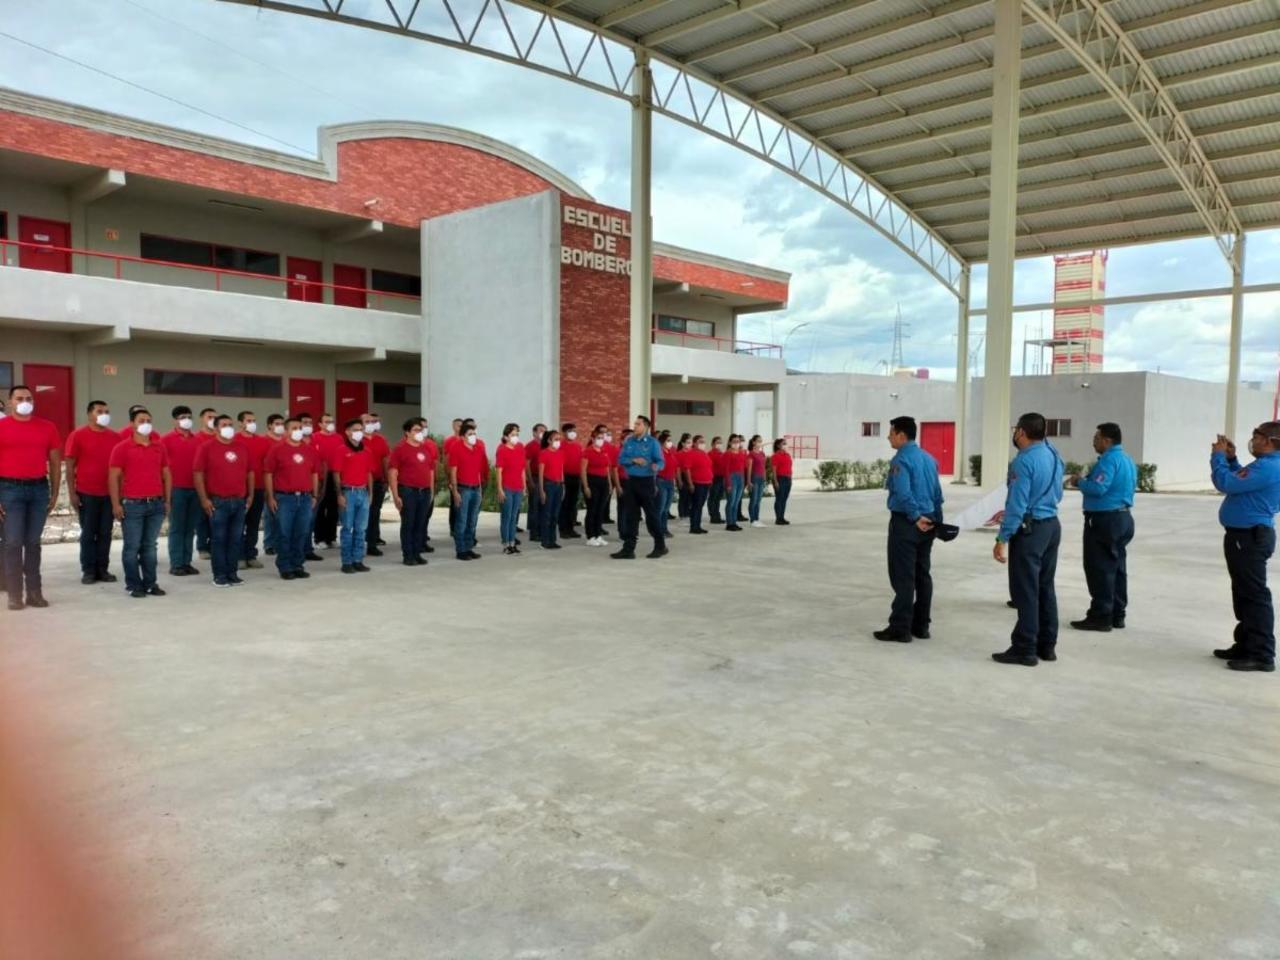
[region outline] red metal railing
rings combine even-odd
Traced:
[[[130,279],[124,275],[124,264],[135,264],[186,271],[198,274],[212,275],[215,290],[222,291],[222,278],[235,278],[266,282],[280,285],[282,296],[304,302],[324,303],[324,290],[332,291],[330,302],[336,301],[338,292],[364,295],[367,305],[383,299],[418,302],[418,296],[322,282],[215,267],[210,267],[39,243],[0,239],[0,266],[21,266],[21,263],[8,263],[10,247],[20,253],[23,248],[43,253],[58,253],[112,262],[114,279]],[[289,297],[290,287],[296,287],[303,295]],[[237,290],[237,292],[259,295],[249,291]],[[47,269],[40,267],[29,267],[33,269]],[[95,276],[100,274],[77,274]],[[59,270],[54,272],[76,272]]]
[[[659,343],[659,337],[675,340],[675,345],[715,350],[755,356],[781,358],[782,351],[779,345],[737,340],[706,335],[666,330],[653,326],[651,330],[651,342]]]
[[[792,456],[796,459],[820,459],[819,435],[793,435],[789,434],[784,437],[788,444]]]

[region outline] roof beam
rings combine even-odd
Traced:
[[[125,171],[120,169],[104,169],[77,183],[70,188],[69,195],[74,204],[89,204],[125,187],[127,180]]]
[[[1166,164],[1220,248],[1228,264],[1238,269],[1237,239],[1244,233],[1242,226],[1198,139],[1148,62],[1117,23],[1102,8],[1099,0],[1048,0],[1048,8],[1042,9],[1035,0],[1023,0],[1023,9],[1065,46],[1126,112]]]
[[[636,1],[604,15],[595,21],[598,26],[606,29],[669,4],[674,0],[636,0]]]
[[[727,0],[726,5],[638,37],[639,43],[645,46],[656,46],[680,36],[703,28],[770,2],[770,0]]]

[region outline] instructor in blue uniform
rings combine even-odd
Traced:
[[[1009,544],[1010,586],[1018,616],[1008,650],[991,655],[997,663],[1036,666],[1040,660],[1056,660],[1058,617],[1054,578],[1061,536],[1057,510],[1063,491],[1063,462],[1057,451],[1045,441],[1046,419],[1036,412],[1021,415],[1013,432],[1013,444],[1019,451],[1010,468],[1011,478],[1002,521],[993,550],[994,559],[1005,564],[1005,545]]]
[[[902,416],[890,420],[889,442],[896,452],[890,463],[886,484],[890,515],[887,550],[889,579],[894,592],[888,627],[873,634],[876,640],[909,643],[913,638],[928,639],[932,594],[930,566],[935,524],[941,522],[943,498],[935,459],[916,444],[917,424],[913,417]]]
[[[1083,562],[1091,603],[1084,619],[1071,621],[1071,627],[1080,630],[1103,632],[1124,628],[1127,605],[1127,546],[1134,536],[1134,522],[1131,511],[1137,480],[1137,468],[1123,449],[1121,429],[1116,423],[1099,423],[1093,439],[1093,448],[1100,458],[1082,475],[1072,475],[1067,484],[1077,487],[1083,495],[1084,530],[1083,535]]]
[[[623,441],[619,452],[618,471],[626,478],[619,501],[619,531],[623,538],[622,549],[610,555],[614,559],[634,559],[642,511],[649,532],[654,542],[654,547],[647,557],[651,559],[661,558],[668,553],[658,513],[656,477],[664,466],[664,455],[660,444],[651,434],[651,423],[648,417],[639,414],[633,425],[633,433]]]
[[[1225,495],[1219,510],[1219,520],[1225,529],[1224,552],[1231,581],[1233,609],[1237,622],[1231,648],[1214,650],[1214,656],[1226,660],[1231,670],[1271,672],[1275,670],[1274,609],[1266,580],[1266,565],[1276,546],[1275,516],[1280,510],[1280,421],[1265,422],[1253,431],[1248,449],[1256,459],[1245,468],[1237,461],[1234,443],[1220,434],[1212,447],[1211,464],[1213,485]]]

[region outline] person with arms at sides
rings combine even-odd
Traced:
[[[887,553],[890,584],[894,592],[888,627],[873,634],[877,640],[909,643],[914,639],[928,639],[931,618],[932,584],[930,567],[935,525],[943,521],[943,498],[935,459],[916,444],[917,424],[913,417],[901,416],[891,419],[888,442],[895,451],[884,483],[888,491],[887,505],[890,512]]]
[[[527,503],[526,514],[526,524],[531,542],[541,540],[541,524],[540,515],[541,503],[538,494],[538,461],[541,448],[541,439],[546,430],[546,424],[536,423],[532,429],[532,439],[525,443]]]
[[[658,559],[668,554],[658,509],[656,478],[663,468],[665,462],[661,445],[649,432],[651,425],[649,418],[638,414],[633,425],[633,433],[622,445],[620,453],[620,468],[625,471],[624,497],[620,501],[620,517],[626,517],[626,534],[621,550],[610,555],[614,559],[634,559],[641,512],[654,543],[652,551],[647,555],[649,559]]]
[[[1036,666],[1039,660],[1056,661],[1058,618],[1055,584],[1056,565],[1062,532],[1056,511],[1063,494],[1063,462],[1057,450],[1046,441],[1046,420],[1035,412],[1020,416],[1013,434],[1013,444],[1019,451],[1009,471],[1013,479],[1008,489],[1003,518],[992,554],[999,563],[1010,563],[1010,585],[1018,615],[1009,650],[992,654],[992,659],[1001,664]],[[1007,562],[1004,551],[1006,542],[1010,546]]]
[[[236,416],[239,428],[238,438],[248,451],[250,458],[250,470],[254,473],[255,487],[252,500],[247,507],[238,564],[240,569],[261,568],[262,564],[258,557],[258,540],[265,503],[263,462],[272,442],[268,438],[260,435],[256,415],[251,411],[242,411]]]
[[[619,442],[614,447],[613,485],[614,489],[614,499],[618,506],[617,522],[619,540],[625,540],[627,518],[621,508],[625,495],[625,488],[627,480],[627,475],[620,461],[622,444],[626,442],[632,435],[632,429],[623,427],[619,432]]]
[[[538,496],[541,502],[540,515],[542,524],[541,537],[541,547],[550,550],[562,549],[556,538],[559,527],[560,504],[564,494],[564,461],[561,447],[562,443],[560,432],[553,429],[543,433],[538,463]]]
[[[617,487],[617,461],[619,450],[619,445],[615,443],[613,431],[605,425],[601,425],[604,432],[604,449],[611,457],[610,485],[607,494],[602,525],[607,527],[616,522],[611,511],[611,507]]]
[[[373,465],[373,483],[369,513],[367,539],[367,554],[371,556],[382,556],[381,545],[386,542],[381,538],[381,512],[386,494],[387,486],[386,482],[388,463],[391,451],[388,443],[381,432],[382,426],[378,414],[370,412],[361,417],[366,437],[365,444]]]
[[[319,476],[317,497],[314,505],[304,548],[304,559],[309,562],[324,559],[316,551],[317,538],[316,531],[326,500],[330,501],[329,512],[332,516],[336,516],[336,498],[329,480],[326,457],[320,442],[321,437],[312,414],[305,412],[301,412],[296,415],[302,425],[303,443],[312,448],[315,453]]]
[[[320,477],[325,468],[314,446],[306,442],[300,418],[290,417],[282,423],[286,432],[283,441],[273,444],[264,459],[264,486],[267,510],[275,519],[277,534],[276,565],[281,580],[308,579],[310,575],[304,568],[315,504],[319,493]]]
[[[176,405],[171,412],[174,428],[160,439],[165,449],[167,463],[171,476],[171,504],[169,513],[168,550],[170,576],[187,576],[199,574],[200,570],[192,565],[194,540],[202,511],[200,499],[194,484],[194,459],[202,442],[193,431],[194,422],[191,408],[185,405]]]
[[[712,463],[708,453],[705,439],[701,434],[692,438],[692,447],[686,455],[686,470],[692,489],[690,505],[690,533],[701,535],[708,532],[702,525],[703,513],[714,477]]]
[[[370,568],[363,563],[367,542],[368,512],[372,494],[373,465],[365,444],[364,425],[360,418],[352,418],[344,424],[340,443],[330,444],[327,465],[330,475],[330,483],[334,486],[340,521],[341,572],[345,574],[369,572]]]
[[[676,487],[680,470],[675,448],[675,442],[669,430],[663,430],[656,436],[662,451],[663,465],[656,478],[656,511],[664,539],[670,538],[670,507],[676,496]]]
[[[744,490],[746,473],[749,468],[748,456],[743,447],[743,439],[741,435],[731,434],[728,439],[728,449],[724,452],[721,463],[726,500],[725,510],[726,530],[736,532],[743,528],[733,518],[740,516],[740,506]]]
[[[67,436],[64,452],[66,483],[72,508],[76,510],[80,526],[80,562],[83,584],[102,582],[116,582],[117,578],[109,572],[113,519],[112,505],[108,485],[109,458],[122,436],[109,429],[111,418],[108,406],[104,401],[94,400],[87,405],[87,423]],[[132,424],[127,435],[132,436]]]
[[[765,525],[760,519],[761,504],[767,477],[767,457],[764,450],[763,438],[759,435],[754,435],[750,441],[748,451],[748,470],[750,487],[749,506],[749,522],[752,527],[764,527]]]
[[[333,484],[330,472],[326,469],[321,480],[321,498],[317,506],[314,524],[314,543],[317,548],[322,543],[332,549],[338,541],[339,510],[338,503],[339,489]],[[333,415],[323,411],[316,431],[311,436],[310,441],[314,446],[320,462],[327,467],[334,455],[346,446],[346,432],[339,432]],[[309,549],[306,560],[313,561],[322,559],[315,549]]]
[[[721,505],[725,495],[724,465],[723,460],[725,453],[721,437],[717,436],[711,439],[711,445],[708,454],[713,470],[713,477],[708,496],[708,507],[711,524],[725,524],[721,511]]]
[[[603,523],[608,504],[611,485],[612,455],[605,447],[605,429],[597,425],[583,454],[580,467],[580,479],[586,502],[585,532],[587,546],[602,547],[607,545]]]
[[[464,421],[458,417],[451,421],[451,434],[442,441],[442,454],[447,470],[451,455],[457,446],[462,443],[462,430]],[[451,539],[456,537],[457,506],[451,497],[449,503],[448,521]]]
[[[504,426],[502,443],[495,453],[495,466],[498,471],[497,493],[500,506],[500,529],[505,555],[519,554],[519,544],[517,539],[518,517],[521,504],[525,491],[525,479],[526,461],[524,448],[520,441],[519,426],[513,422]]]
[[[1131,512],[1137,481],[1137,468],[1121,447],[1122,434],[1118,423],[1099,423],[1093,439],[1093,448],[1100,458],[1082,475],[1072,475],[1066,482],[1082,491],[1084,517],[1083,564],[1091,602],[1084,619],[1070,622],[1072,627],[1079,630],[1106,632],[1124,627],[1127,607],[1127,547],[1134,535],[1134,523]]]
[[[276,524],[276,516],[274,511],[266,509],[263,514],[263,548],[265,556],[275,556],[278,548],[278,530]],[[285,417],[277,412],[268,416],[266,437],[269,443],[268,452],[286,438]]]
[[[687,461],[689,452],[692,448],[692,434],[687,432],[682,434],[675,447],[675,456],[677,463],[677,471],[675,479],[677,503],[677,517],[681,519],[688,518],[692,491],[692,485],[688,478]]]
[[[778,438],[774,441],[771,462],[773,480],[775,525],[791,525],[785,516],[792,485],[793,471],[793,460],[787,448],[786,438]]]
[[[9,609],[15,611],[30,607],[43,608],[49,605],[42,592],[41,565],[41,537],[46,520],[56,505],[58,488],[60,484],[62,443],[53,422],[35,415],[34,394],[27,386],[19,384],[9,389],[8,414],[0,423],[0,537],[3,541],[3,569]]]
[[[236,586],[244,582],[237,574],[239,556],[242,544],[245,513],[253,499],[255,479],[251,467],[252,456],[246,445],[237,437],[230,416],[218,415],[215,419],[218,439],[202,443],[197,451],[193,465],[194,483],[205,515],[209,517],[211,530],[210,548],[214,585],[222,587]]]
[[[197,424],[196,438],[199,445],[217,439],[217,430],[215,426],[217,411],[212,408],[204,408],[200,412]],[[196,548],[198,556],[203,559],[211,559],[210,544],[211,529],[209,516],[202,510],[198,514],[196,533]]]
[[[434,441],[427,435],[423,418],[414,417],[403,423],[403,439],[392,451],[388,460],[388,483],[394,504],[401,515],[400,538],[403,564],[407,566],[427,565],[425,558],[427,526],[435,490],[434,481],[438,454]]]
[[[561,429],[561,452],[564,470],[564,494],[560,509],[559,531],[561,539],[573,539],[582,537],[575,529],[578,523],[578,505],[581,493],[581,462],[583,454],[583,445],[577,441],[576,425],[572,423],[564,423]]]
[[[1276,547],[1275,516],[1280,510],[1280,420],[1261,423],[1252,433],[1248,448],[1255,459],[1247,466],[1240,465],[1233,442],[1220,434],[1213,445],[1210,463],[1214,487],[1225,495],[1219,509],[1219,520],[1224,529],[1224,552],[1231,583],[1233,610],[1236,619],[1232,647],[1214,650],[1215,657],[1226,660],[1229,669],[1245,672],[1274,672],[1275,663],[1274,610],[1266,578],[1266,566]]]
[[[131,437],[117,443],[109,457],[109,488],[113,514],[121,522],[123,535],[122,558],[126,590],[133,599],[166,595],[157,583],[157,541],[161,527],[171,508],[172,483],[166,448],[159,437],[154,436],[150,413],[144,408],[134,408]]]
[[[467,561],[480,559],[481,555],[475,552],[477,525],[483,491],[488,478],[488,462],[483,442],[478,438],[475,421],[467,419],[462,422],[460,435],[448,459],[451,499],[456,509],[454,528],[455,551],[457,559]]]

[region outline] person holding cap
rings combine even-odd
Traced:
[[[194,482],[204,514],[209,518],[211,532],[210,549],[214,585],[221,587],[237,586],[243,583],[237,572],[246,511],[253,498],[255,480],[251,467],[251,453],[239,438],[228,415],[216,415],[214,423],[218,439],[203,442],[196,453],[193,465]]]
[[[162,441],[154,436],[151,415],[145,408],[133,408],[130,437],[117,443],[109,457],[109,486],[113,515],[121,522],[123,535],[122,558],[126,590],[133,599],[164,596],[166,592],[157,584],[157,541],[161,527],[171,507],[172,484],[166,449]]]
[[[656,477],[662,470],[665,462],[661,446],[651,434],[651,421],[645,415],[638,415],[633,424],[633,434],[622,443],[619,456],[619,465],[626,478],[620,503],[620,527],[624,514],[626,518],[624,540],[621,550],[610,555],[614,559],[628,560],[635,558],[635,548],[638,536],[640,515],[643,511],[647,528],[654,542],[653,550],[646,556],[652,560],[668,555],[658,511]]]
[[[1276,546],[1275,516],[1280,510],[1280,420],[1261,423],[1252,433],[1248,448],[1255,459],[1246,467],[1238,462],[1234,443],[1220,434],[1212,446],[1210,465],[1214,487],[1225,495],[1219,509],[1219,520],[1224,528],[1224,553],[1231,584],[1233,611],[1237,622],[1231,647],[1213,650],[1215,656],[1226,661],[1229,669],[1244,672],[1274,672],[1275,664],[1274,609],[1266,578],[1266,565]]]
[[[86,407],[88,422],[68,435],[64,450],[66,483],[71,505],[76,510],[80,526],[80,561],[83,585],[101,582],[116,582],[117,578],[109,572],[113,519],[112,505],[108,487],[109,459],[121,436],[110,430],[111,417],[108,405],[104,401],[92,400]]]
[[[9,392],[8,415],[0,420],[0,537],[3,541],[3,570],[9,610],[21,610],[25,606],[43,608],[49,605],[42,592],[41,565],[41,536],[47,518],[56,505],[61,469],[62,445],[56,428],[51,421],[35,416],[34,394],[26,385],[14,385]]]
[[[930,567],[935,525],[941,523],[943,499],[936,460],[916,444],[917,424],[913,417],[899,416],[891,420],[888,440],[895,453],[891,461],[885,483],[888,492],[887,505],[891,514],[888,529],[888,573],[894,596],[887,628],[873,633],[876,640],[909,643],[914,639],[928,639],[931,615],[932,585]]]
[[[315,504],[318,498],[320,477],[325,468],[314,446],[306,442],[299,417],[291,417],[284,421],[285,436],[281,442],[273,444],[264,459],[264,489],[268,513],[275,518],[277,534],[276,566],[280,577],[285,580],[305,579],[310,576],[304,566]]]

